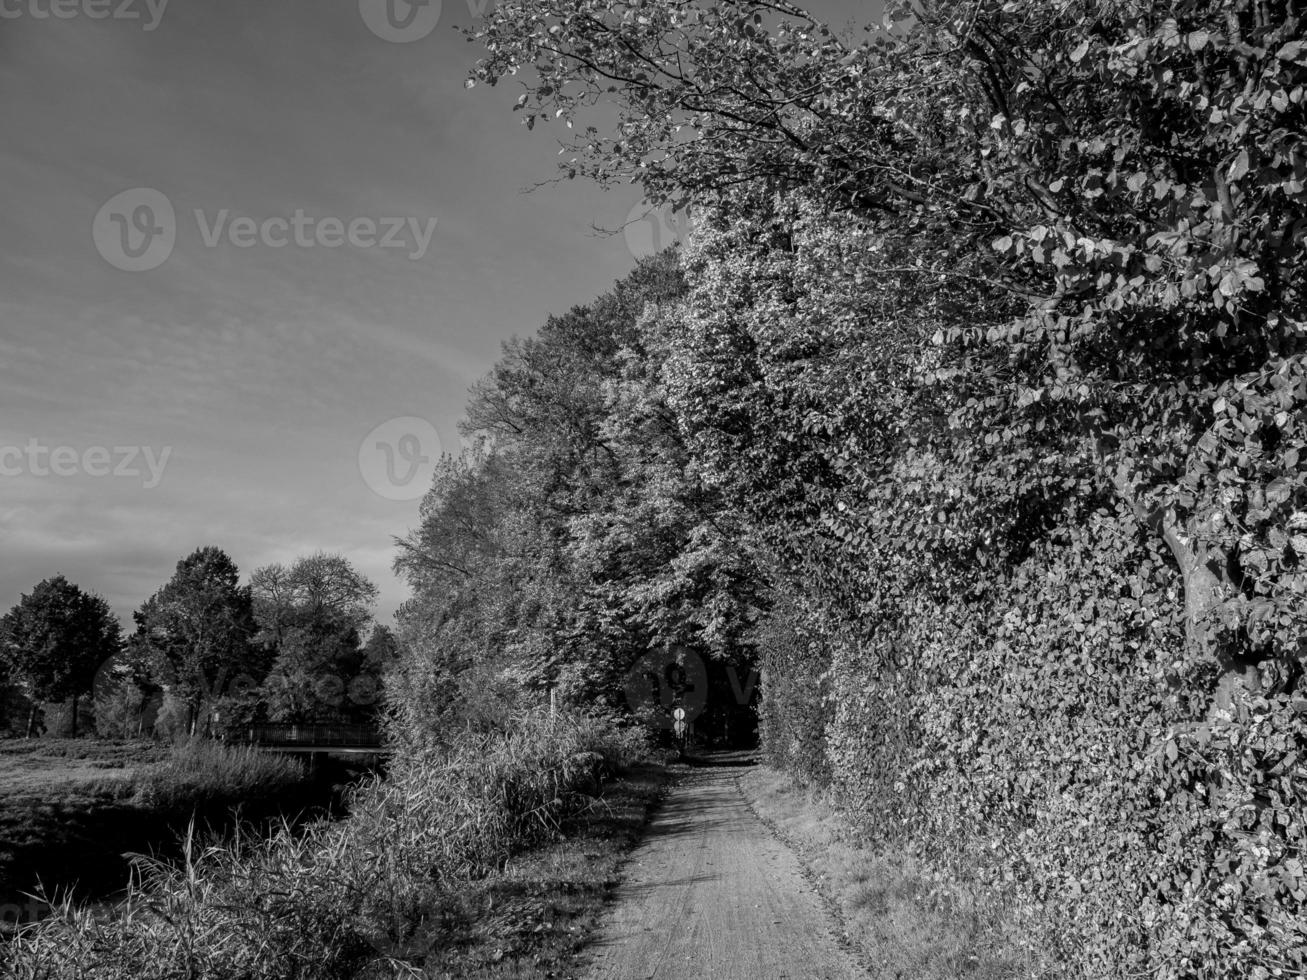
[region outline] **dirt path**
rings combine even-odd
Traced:
[[[694,769],[671,793],[629,861],[617,899],[592,948],[591,980],[865,980],[866,976],[837,944],[828,917],[803,877],[794,853],[774,838],[748,807],[735,784],[740,768],[717,766]]]

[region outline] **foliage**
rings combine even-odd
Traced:
[[[239,585],[237,567],[219,548],[205,546],[179,562],[174,577],[135,611],[136,631],[131,643],[135,659],[147,662],[157,683],[186,707],[186,735],[194,734],[201,725],[200,706],[222,695],[228,685],[242,678],[258,679],[266,670],[266,659],[254,642],[256,627],[249,588]]]
[[[121,644],[120,625],[101,597],[84,592],[60,575],[38,583],[30,594],[24,594],[17,605],[0,621],[0,658],[5,662],[8,672],[25,686],[32,697],[47,701],[74,700],[73,731],[76,735],[76,699],[90,692],[97,668],[118,651]]]
[[[464,431],[475,447],[462,457],[443,460],[422,510],[422,523],[402,543],[397,566],[413,587],[414,597],[401,613],[404,656],[388,692],[407,731],[430,731],[467,724],[494,725],[500,712],[542,702],[546,688],[562,703],[626,709],[624,677],[649,650],[685,645],[723,663],[744,664],[750,654],[741,637],[754,612],[760,587],[750,559],[733,544],[733,516],[716,493],[699,482],[661,385],[661,341],[649,310],[674,301],[684,289],[673,256],[647,261],[595,303],[549,319],[537,337],[510,342],[489,376],[473,389]],[[749,712],[723,697],[712,703],[724,715]]]
[[[114,685],[97,694],[95,702],[95,721],[97,734],[103,738],[139,738],[143,734],[145,703],[145,696],[139,688],[128,683]]]
[[[829,785],[831,774],[826,748],[833,712],[829,678],[830,654],[824,639],[804,631],[802,627],[802,611],[791,602],[778,601],[768,617],[758,627],[755,635],[762,678],[759,730],[763,759],[769,766],[790,774],[802,785]]]
[[[379,594],[377,586],[359,572],[342,556],[320,552],[297,559],[290,567],[278,564],[261,567],[252,573],[250,586],[255,616],[266,640],[279,644],[287,630],[294,628],[315,627],[340,624],[362,634],[371,619],[371,610]]]
[[[505,0],[474,33],[487,50],[473,80],[521,80],[520,110],[530,126],[557,119],[578,133],[566,174],[641,182],[652,202],[688,204],[695,217],[682,307],[658,312],[668,347],[661,379],[699,476],[746,516],[747,538],[777,566],[776,587],[795,595],[814,648],[786,661],[795,683],[829,681],[834,712],[825,746],[833,787],[870,837],[917,850],[948,881],[977,880],[1016,901],[1074,976],[1263,977],[1303,973],[1301,717],[1306,483],[1304,413],[1307,56],[1298,6],[1291,2],[954,0],[890,6],[884,29],[845,40],[788,4]],[[772,732],[793,730],[810,698],[764,708]],[[592,106],[614,105],[618,126],[600,131]]]

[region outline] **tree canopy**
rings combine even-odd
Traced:
[[[485,52],[469,81],[520,86],[516,109],[530,128],[566,127],[563,176],[641,185],[651,204],[688,207],[693,219],[681,297],[650,312],[638,356],[672,422],[692,483],[734,519],[709,565],[736,549],[751,552],[777,610],[755,634],[776,691],[797,703],[764,706],[769,726],[790,740],[767,750],[833,785],[867,835],[947,864],[946,846],[965,840],[970,875],[1006,883],[1080,975],[1257,976],[1305,968],[1302,788],[1295,765],[1307,747],[1301,683],[1307,663],[1306,317],[1301,269],[1307,256],[1307,48],[1296,2],[945,0],[890,5],[883,24],[841,35],[787,2],[506,0],[470,32]],[[617,521],[583,521],[628,560]],[[621,513],[639,513],[653,491],[637,482]]]
[[[256,629],[250,587],[240,585],[238,567],[220,548],[204,546],[178,562],[173,578],[142,604],[134,614],[137,629],[131,641],[138,656],[148,659],[160,684],[188,707],[188,727],[193,733],[201,728],[200,708],[225,694],[232,683],[244,678],[246,683],[256,683],[266,671],[266,657],[255,641]]]
[[[73,700],[73,735],[77,727],[76,700],[91,692],[98,668],[117,653],[121,646],[121,626],[102,597],[85,592],[62,576],[55,576],[41,582],[29,593],[22,595],[18,603],[0,621],[0,656],[9,675],[20,682],[35,700],[54,701]]]

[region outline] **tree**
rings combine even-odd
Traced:
[[[641,183],[652,203],[688,204],[696,220],[684,261],[689,290],[681,307],[667,310],[667,397],[705,481],[737,505],[794,597],[812,641],[775,660],[793,684],[830,683],[834,710],[824,748],[831,778],[867,833],[930,857],[932,841],[970,840],[969,861],[985,881],[1012,880],[1044,908],[1048,935],[1085,975],[1262,976],[1304,968],[1301,791],[1282,780],[1307,748],[1301,696],[1307,671],[1307,307],[1301,270],[1307,249],[1307,71],[1300,5],[1295,2],[946,0],[890,5],[884,28],[846,42],[789,3],[561,0],[506,1],[473,32],[487,50],[472,80],[522,84],[518,108],[532,129],[557,119],[578,135],[564,174]],[[616,126],[595,112],[612,102]]]
[[[121,628],[105,601],[99,596],[86,593],[60,575],[41,582],[0,621],[0,652],[10,673],[24,685],[35,702],[72,700],[72,735],[77,736],[78,700],[92,689],[97,668],[121,649]],[[35,706],[27,729],[30,738],[35,712]]]
[[[1269,432],[1221,435],[1225,407],[1246,391],[1262,405],[1296,390],[1307,335],[1300,267],[1307,253],[1307,198],[1301,175],[1307,65],[1295,3],[1015,3],[999,0],[890,5],[886,29],[851,44],[788,3],[689,4],[660,0],[613,6],[599,0],[502,3],[473,34],[487,49],[472,78],[493,83],[524,71],[519,108],[529,124],[557,119],[574,127],[600,101],[615,103],[620,123],[611,134],[580,125],[566,172],[609,182],[638,178],[652,202],[690,203],[738,219],[736,188],[805,195],[822,207],[861,217],[910,261],[907,274],[962,292],[982,283],[992,305],[1009,305],[1005,326],[946,323],[933,338],[954,356],[990,364],[989,391],[956,411],[957,425],[982,425],[999,410],[1014,422],[996,431],[1004,444],[1025,452],[1031,432],[1056,428],[1063,445],[1168,548],[1183,584],[1189,662],[1219,669],[1211,708],[1227,711],[1233,687],[1252,685],[1267,653],[1249,650],[1249,630],[1268,619],[1249,580],[1234,569],[1269,540],[1260,515],[1253,548],[1221,530],[1248,525],[1248,514],[1216,499],[1246,487],[1246,473],[1219,488],[1213,446],[1224,438],[1264,444]],[[1296,616],[1279,649],[1294,651],[1305,624]],[[1274,522],[1282,535],[1293,510],[1283,498]],[[1290,429],[1282,451],[1301,455],[1299,431]]]
[[[719,495],[698,484],[676,422],[664,402],[649,310],[677,301],[684,288],[673,254],[640,263],[634,273],[592,304],[549,318],[537,336],[510,342],[487,378],[473,388],[464,430],[478,448],[443,463],[422,506],[422,524],[404,540],[396,565],[413,586],[414,598],[401,613],[404,653],[397,692],[406,707],[418,706],[428,728],[441,727],[437,706],[485,703],[480,692],[506,678],[528,697],[542,698],[547,689],[566,700],[625,708],[625,675],[652,647],[689,646],[726,663],[749,659],[741,640],[759,593],[747,554],[730,542],[732,520]]]
[[[132,645],[144,656],[152,658],[157,680],[187,707],[187,729],[192,736],[201,730],[201,707],[221,696],[229,683],[248,678],[257,681],[266,673],[267,656],[255,641],[257,629],[249,587],[240,586],[237,566],[221,549],[212,546],[200,548],[178,563],[174,577],[135,612],[136,630]]]
[[[306,721],[353,713],[347,692],[362,670],[365,658],[360,635],[371,619],[371,612],[379,589],[342,556],[319,553],[297,559],[290,567],[277,564],[257,569],[250,578],[253,607],[262,640],[272,646],[276,658],[264,685],[263,697],[270,716],[277,721]]]
[[[371,619],[371,610],[379,593],[378,587],[355,569],[343,556],[319,552],[299,559],[289,566],[275,564],[259,568],[252,573],[250,585],[256,618],[265,637],[277,644],[288,628],[310,626],[318,628],[327,623],[350,627],[361,633]]]

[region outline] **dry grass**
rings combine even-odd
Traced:
[[[0,740],[0,809],[8,803],[10,797],[39,796],[47,798],[76,794],[88,796],[120,795],[119,788],[132,782],[138,770],[165,757],[167,752],[152,743],[60,739]]]
[[[431,933],[422,966],[431,980],[538,980],[543,977],[572,976],[606,906],[616,890],[624,857],[639,839],[650,810],[665,790],[670,770],[652,763],[639,765],[604,788],[603,800],[564,821],[561,837],[513,857],[500,872],[466,886],[449,904],[442,922]]]
[[[141,806],[156,810],[187,809],[216,802],[243,801],[271,799],[306,780],[306,769],[300,761],[286,755],[267,752],[252,746],[230,746],[208,741],[194,741],[177,746],[166,759],[137,772],[136,799]]]
[[[147,742],[119,742],[88,739],[0,740],[0,929],[38,913],[42,905],[24,896],[43,882],[52,893],[74,887],[87,898],[123,888],[129,873],[121,852],[171,847],[194,807],[201,808],[202,820],[215,818],[220,807],[271,800],[305,783],[301,765],[283,758],[209,744],[170,748]]]
[[[489,884],[523,848],[556,839],[569,822],[595,805],[589,794],[597,769],[621,764],[639,749],[637,742],[599,719],[525,719],[498,736],[469,736],[454,747],[411,747],[393,763],[390,777],[361,787],[347,819],[206,847],[190,842],[180,866],[142,859],[139,879],[113,915],[64,904],[57,915],[20,933],[10,944],[2,976],[25,980],[137,980],[142,977],[204,977],[212,980],[295,977],[301,980],[417,976],[429,959],[443,957],[463,923],[491,914],[468,900],[488,893]]]
[[[928,872],[909,856],[868,851],[852,842],[842,818],[820,795],[794,786],[785,775],[762,767],[741,777],[740,786],[756,812],[798,852],[820,891],[837,912],[852,943],[874,975],[887,980],[1007,980],[1041,976],[1036,955],[1003,907],[991,898],[956,893],[943,899]]]

